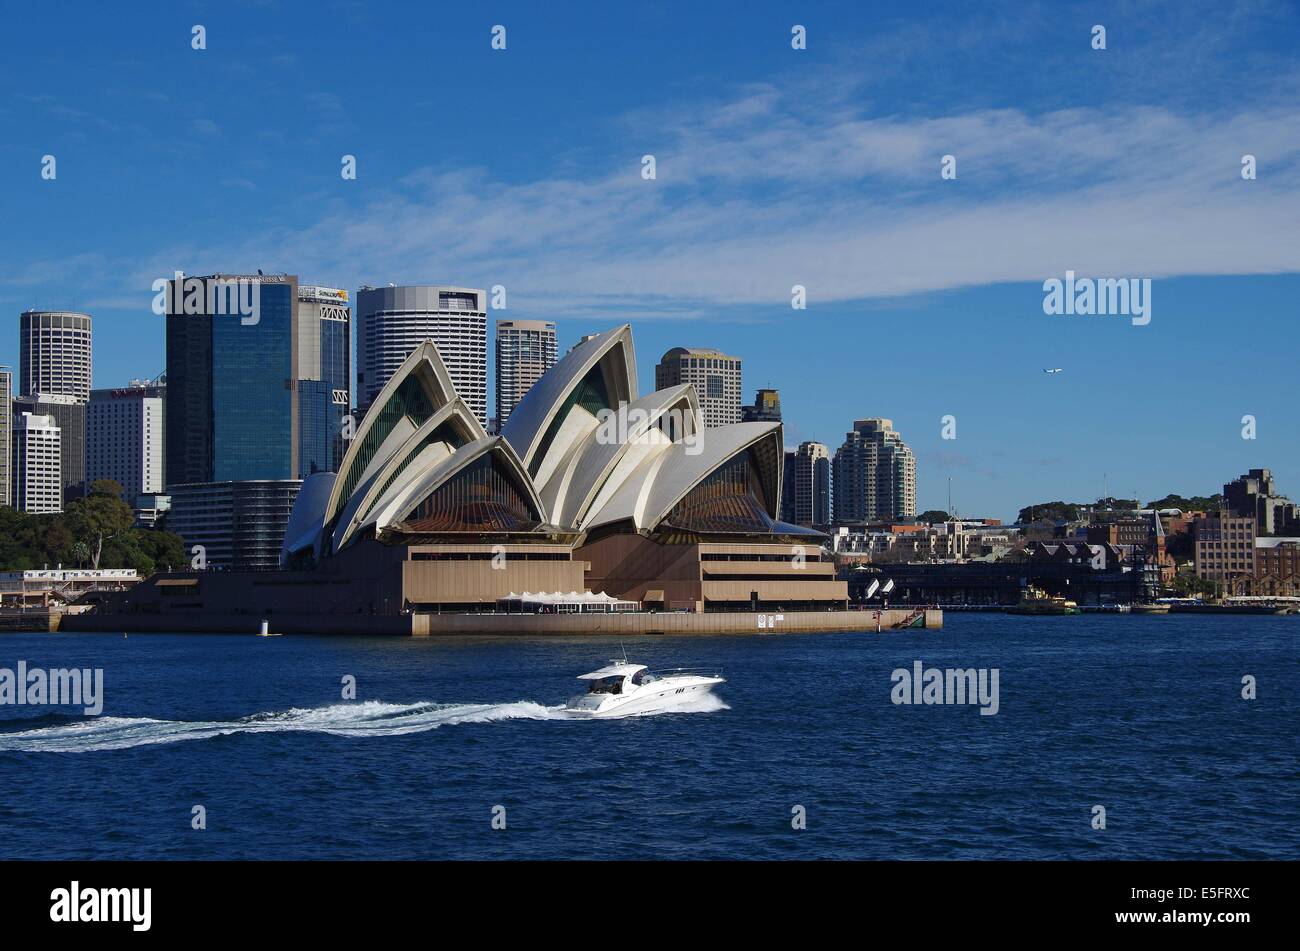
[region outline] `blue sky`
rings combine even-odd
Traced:
[[[1287,3],[956,4],[479,4],[227,2],[28,5],[0,44],[0,312],[14,321],[0,340],[0,363],[16,362],[17,312],[28,307],[84,309],[96,316],[95,385],[108,386],[164,369],[162,324],[149,311],[152,281],[175,271],[285,270],[324,284],[439,282],[508,287],[510,317],[556,319],[565,349],[581,334],[632,322],[643,382],[669,346],[714,346],[744,357],[745,389],[780,388],[790,443],[812,438],[837,446],[855,417],[890,416],[918,454],[919,508],[946,508],[949,477],[958,512],[1008,518],[1030,501],[1137,495],[1207,494],[1249,466],[1270,466],[1293,497],[1300,494],[1295,385],[1300,259],[1300,12]],[[1152,278],[1152,319],[1044,315],[1042,282],[1070,269],[1082,276]],[[808,287],[808,310],[790,309],[791,285]],[[1258,179],[1241,180],[1241,155],[1257,156]],[[357,156],[357,180],[339,177],[341,155]],[[791,25],[807,27],[808,49],[790,49]],[[957,180],[939,178],[943,154],[957,156]],[[489,48],[493,24],[507,27],[506,51]],[[207,27],[207,50],[190,49],[192,25]],[[40,179],[42,155],[57,157],[57,179]],[[1107,49],[1090,48],[1092,25],[1107,27]],[[957,439],[940,439],[943,415],[957,417]],[[642,180],[640,159],[655,154],[658,178]],[[1257,417],[1258,438],[1240,438],[1244,414]]]

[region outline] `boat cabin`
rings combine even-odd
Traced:
[[[645,666],[622,663],[616,663],[590,673],[582,675],[577,679],[589,681],[588,694],[620,694],[625,692],[631,687],[638,687],[657,679]]]

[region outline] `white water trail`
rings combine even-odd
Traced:
[[[258,714],[232,721],[177,721],[142,718],[102,716],[69,723],[11,732],[0,732],[0,752],[89,752],[126,749],[241,733],[313,732],[352,737],[393,736],[430,731],[445,725],[494,722],[518,719],[547,720],[575,720],[560,706],[547,707],[531,701],[491,704],[440,704],[429,702],[402,704],[368,701]],[[708,712],[728,708],[717,697],[663,709],[655,712]]]

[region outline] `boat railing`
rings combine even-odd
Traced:
[[[711,667],[681,667],[677,668],[669,668],[649,670],[647,672],[657,677],[677,675],[688,675],[721,676],[721,668]]]

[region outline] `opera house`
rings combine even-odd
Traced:
[[[782,424],[755,422],[705,429],[691,384],[639,395],[631,330],[625,325],[580,342],[533,386],[497,437],[488,435],[459,396],[432,342],[418,347],[378,393],[351,440],[338,473],[316,473],[303,484],[286,531],[281,572],[175,572],[153,577],[104,610],[125,629],[151,615],[160,630],[185,615],[193,629],[225,629],[251,614],[289,630],[362,630],[427,633],[455,630],[516,630],[520,605],[584,605],[618,601],[623,630],[679,629],[672,616],[720,616],[701,630],[753,630],[774,612],[790,630],[862,627],[861,612],[847,612],[847,589],[821,551],[822,534],[777,521],[783,465]]]

